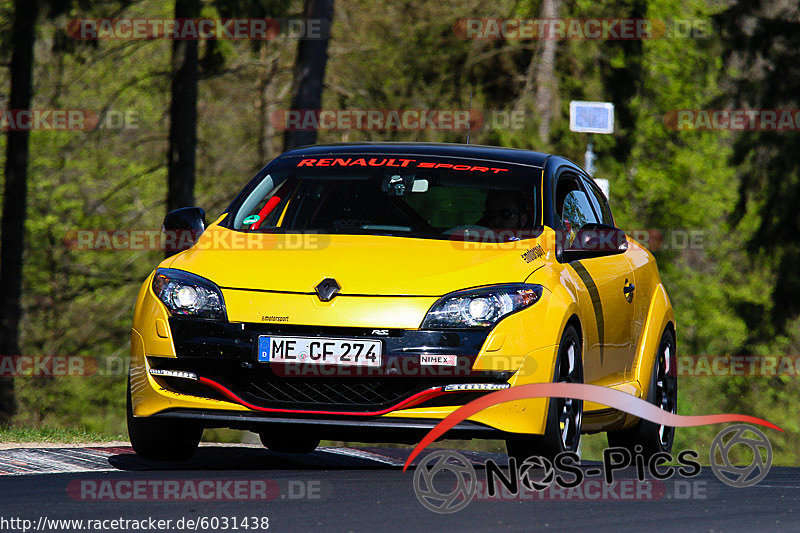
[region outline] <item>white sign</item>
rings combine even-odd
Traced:
[[[576,132],[597,133],[608,134],[613,133],[614,127],[614,104],[607,102],[570,101],[570,130]]]

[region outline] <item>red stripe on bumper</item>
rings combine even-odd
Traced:
[[[430,399],[447,393],[442,390],[442,387],[435,387],[419,392],[391,407],[378,411],[361,412],[341,411],[308,410],[292,409],[267,408],[254,405],[244,400],[224,386],[210,379],[199,376],[198,381],[216,390],[235,403],[242,405],[251,409],[266,412],[304,414],[344,415],[359,416],[379,416],[397,410],[410,407]]]

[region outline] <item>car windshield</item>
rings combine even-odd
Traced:
[[[541,168],[523,165],[457,158],[437,158],[387,154],[377,155],[344,154],[337,157],[293,157],[280,159],[265,169],[266,175],[254,184],[235,209],[232,229],[251,232],[294,231],[411,236],[429,238],[457,237],[473,230],[524,230],[540,224],[538,191],[541,180]]]

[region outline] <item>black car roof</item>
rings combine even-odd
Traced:
[[[353,153],[366,154],[374,153],[378,154],[387,153],[403,155],[418,155],[471,158],[524,164],[542,168],[550,155],[528,150],[491,146],[443,143],[371,142],[361,142],[359,143],[343,143],[305,146],[287,151],[281,156],[318,156]]]

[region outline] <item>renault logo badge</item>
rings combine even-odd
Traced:
[[[315,291],[319,299],[324,302],[330,301],[339,292],[341,288],[336,280],[332,278],[325,278],[315,287]]]

